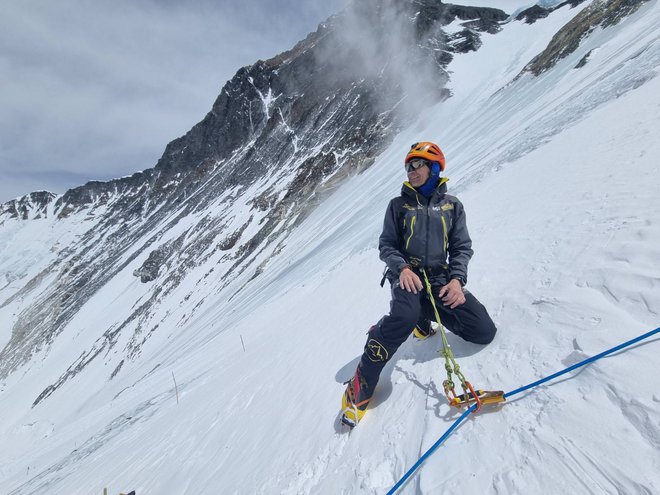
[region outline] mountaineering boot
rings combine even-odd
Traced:
[[[436,334],[437,332],[432,326],[430,320],[425,320],[419,323],[414,327],[413,331],[413,335],[416,340],[422,341]]]
[[[358,370],[350,380],[346,382],[347,387],[342,397],[342,401],[341,422],[353,429],[364,415],[366,411],[370,398],[365,396],[361,385]]]

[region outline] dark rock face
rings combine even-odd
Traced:
[[[439,33],[439,46],[450,47],[440,52],[438,62],[445,67],[451,61],[454,53],[466,53],[470,51],[476,51],[481,45],[481,39],[479,33],[484,32],[495,34],[501,30],[500,24],[509,17],[506,13],[498,9],[483,7],[468,7],[427,0],[414,2],[419,10],[419,14],[416,20],[417,35],[422,36],[438,26],[446,25],[457,20],[465,21],[460,24],[465,28],[461,31],[450,35]]]
[[[0,226],[4,220],[8,218],[26,220],[31,219],[38,219],[47,216],[47,207],[57,196],[49,191],[37,191],[26,195],[20,198],[12,200],[0,205]]]
[[[528,24],[532,24],[538,20],[538,19],[545,18],[552,12],[552,9],[543,8],[538,5],[535,5],[521,12],[516,16],[516,20],[523,21]]]
[[[150,282],[156,279],[159,273],[161,266],[165,265],[172,254],[181,244],[180,239],[179,242],[169,243],[163,245],[150,253],[147,259],[140,267],[133,272],[133,275],[139,277],[142,283]]]
[[[482,7],[469,7],[452,5],[448,5],[450,15],[454,15],[458,18],[466,21],[463,25],[467,28],[477,31],[487,32],[491,34],[495,34],[501,30],[500,23],[504,22],[509,16],[505,13],[498,9]]]
[[[537,56],[524,68],[522,72],[530,72],[536,76],[551,68],[560,60],[574,52],[579,46],[581,41],[599,26],[606,28],[616,24],[622,19],[632,14],[644,3],[649,0],[596,0],[583,10],[570,21],[554,36],[545,50]]]
[[[568,0],[557,5],[551,8],[545,8],[535,5],[521,12],[516,16],[516,20],[523,21],[528,24],[533,24],[538,20],[546,17],[556,10],[568,5],[574,7],[584,2],[586,0]]]
[[[592,50],[590,50],[590,51],[586,53],[584,57],[582,57],[582,58],[574,68],[577,69],[578,69],[586,65],[592,52]]]
[[[57,260],[0,305],[7,305],[39,288],[40,292],[34,303],[23,310],[13,328],[11,340],[0,353],[0,380],[29,360],[32,354],[48,347],[82,307],[102,286],[126,269],[151,285],[150,296],[131,309],[122,322],[110,328],[35,401],[35,405],[100,356],[107,356],[123,332],[132,333],[121,360],[134,359],[159,322],[152,320],[155,307],[177,287],[189,272],[212,259],[221,269],[221,290],[247,269],[253,278],[261,273],[272,256],[276,255],[294,227],[341,181],[368,168],[401,128],[413,119],[420,105],[428,105],[448,97],[446,67],[455,53],[478,49],[480,32],[496,32],[507,14],[495,9],[452,6],[429,0],[410,2],[363,0],[339,15],[333,16],[294,48],[273,58],[241,69],[223,88],[209,113],[185,135],[169,143],[155,167],[128,177],[107,182],[91,182],[68,191],[56,200],[50,193],[34,193],[29,200],[33,211],[45,212],[48,204],[59,220],[75,216],[90,218],[76,242],[58,251]],[[26,218],[21,202],[3,204],[0,219]],[[441,27],[456,20],[465,21],[462,32],[448,36]],[[47,273],[56,275],[48,287],[38,287]],[[172,238],[167,236],[176,226],[181,233]],[[115,362],[111,369],[121,369]]]

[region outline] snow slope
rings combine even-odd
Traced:
[[[442,398],[443,365],[437,353],[439,337],[423,342],[407,341],[384,370],[368,415],[349,436],[336,422],[343,381],[353,373],[369,326],[388,310],[389,291],[378,287],[382,267],[376,247],[385,206],[403,181],[402,158],[410,142],[435,139],[447,153],[450,190],[464,202],[476,253],[470,265],[469,289],[488,307],[500,331],[492,344],[483,348],[448,336],[465,375],[479,387],[511,390],[660,325],[660,199],[656,193],[660,170],[659,8],[653,0],[618,25],[592,33],[573,54],[536,79],[527,74],[512,82],[523,67],[579,9],[563,8],[535,24],[508,23],[500,34],[485,36],[481,50],[456,58],[450,66],[453,98],[431,110],[397,138],[370,169],[346,183],[312,213],[265,272],[231,299],[223,292],[210,296],[190,320],[180,317],[191,310],[180,296],[194,289],[213,294],[212,281],[193,287],[194,276],[163,304],[167,327],[146,343],[140,360],[126,365],[116,380],[107,381],[111,370],[98,361],[38,406],[30,408],[36,394],[82,349],[88,348],[84,329],[113,319],[115,308],[134,305],[143,290],[131,273],[121,274],[89,302],[37,369],[0,384],[0,493],[82,494],[136,490],[138,494],[260,493],[313,494],[385,493],[457,417]],[[657,339],[591,365],[568,378],[530,392],[495,411],[472,416],[403,488],[402,493],[660,493],[660,399]],[[588,50],[593,50],[585,67],[573,69]]]

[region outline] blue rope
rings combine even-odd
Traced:
[[[658,328],[591,357],[554,374],[514,390],[505,394],[505,397],[509,397],[533,388],[595,361],[599,359],[650,337],[660,332],[660,326]],[[386,495],[391,495],[395,493],[420,466],[446,439],[469,415],[478,406],[474,404],[464,412],[450,427],[420,458],[405,474],[390,490]]]
[[[431,448],[427,450],[413,466],[392,488],[386,495],[393,495],[417,469],[445,440],[472,411],[478,406],[474,403],[470,408],[466,410],[436,442]]]

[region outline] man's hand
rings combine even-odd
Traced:
[[[422,290],[423,286],[421,280],[418,275],[413,272],[409,267],[405,267],[400,273],[399,282],[400,287],[401,287],[407,291],[416,294]]]
[[[466,299],[462,289],[461,283],[457,279],[452,279],[449,283],[441,288],[438,295],[442,300],[444,305],[449,307],[453,309],[465,303]]]

